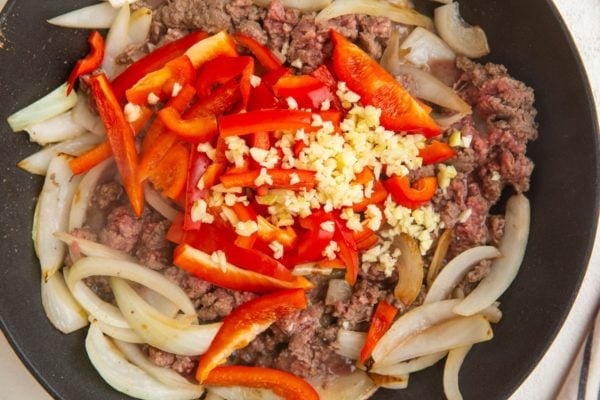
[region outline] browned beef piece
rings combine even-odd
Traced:
[[[114,296],[110,287],[109,277],[105,276],[93,276],[84,279],[85,284],[99,297],[103,300],[107,302],[111,302],[114,300]]]
[[[123,205],[112,210],[108,215],[105,227],[100,231],[99,236],[100,242],[114,249],[129,253],[133,251],[137,243],[143,227],[143,220],[136,217],[128,205]]]
[[[171,368],[182,375],[191,376],[197,365],[198,357],[183,356],[172,354],[148,345],[144,345],[143,350],[151,361],[156,365],[165,368]]]
[[[166,234],[171,224],[169,220],[161,219],[157,221],[149,220],[144,221],[138,242],[138,246],[135,250],[135,256],[143,264],[153,269],[160,269],[169,264],[171,259],[172,245],[166,239]]]

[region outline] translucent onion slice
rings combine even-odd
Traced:
[[[418,357],[449,350],[454,348],[476,343],[491,340],[494,336],[490,325],[487,319],[480,315],[475,316],[454,318],[431,327],[419,333],[408,338],[388,356],[388,359],[397,362],[405,361]]]
[[[275,394],[271,390],[236,386],[224,387],[211,386],[207,387],[209,395],[211,393],[225,400],[285,400]]]
[[[129,328],[122,328],[116,327],[112,325],[107,324],[99,320],[95,320],[95,322],[100,328],[104,334],[120,341],[129,343],[138,344],[143,344],[144,340],[131,329]]]
[[[172,318],[176,317],[179,311],[179,307],[175,304],[160,294],[152,290],[145,287],[138,288],[138,294],[148,303],[153,307],[163,314],[167,316]]]
[[[227,400],[213,391],[209,390],[207,390],[207,393],[204,400]]]
[[[433,282],[423,302],[428,303],[442,300],[446,298],[465,275],[475,265],[484,260],[498,257],[501,255],[497,248],[490,246],[478,246],[466,250],[451,260],[444,268]]]
[[[440,352],[414,358],[411,360],[383,366],[374,366],[370,371],[374,373],[386,376],[399,377],[403,377],[408,374],[428,368],[434,365],[446,356],[447,351]]]
[[[292,274],[296,276],[305,276],[314,274],[317,275],[331,275],[334,269],[330,268],[321,267],[315,262],[307,262],[309,263],[304,263],[296,265],[292,270]]]
[[[398,275],[398,282],[395,288],[394,293],[395,297],[406,305],[412,304],[417,297],[422,287],[424,276],[423,262],[418,243],[411,237],[403,232],[394,242],[397,247],[401,252],[397,265]]]
[[[297,9],[306,12],[319,11],[331,4],[332,0],[282,0],[283,7]],[[253,4],[254,4],[260,7],[268,7],[272,0],[253,0]]]
[[[34,226],[35,246],[41,267],[43,280],[48,280],[62,265],[65,253],[65,244],[53,236],[54,232],[64,231],[68,224],[68,217],[73,197],[81,177],[74,177],[72,173],[68,162],[70,157],[64,154],[60,154],[51,161],[43,187],[38,200],[38,206],[36,222]]]
[[[446,257],[447,252],[452,240],[453,229],[446,229],[440,236],[435,250],[430,263],[426,279],[428,288],[430,287],[437,276],[442,267],[443,262]]]
[[[190,324],[165,316],[142,299],[123,279],[111,278],[111,285],[117,304],[132,328],[149,344],[162,350],[176,354],[193,356],[203,354],[208,348],[222,323],[200,325]]]
[[[129,5],[127,4],[122,6],[111,26],[106,38],[105,45],[105,56],[102,63],[102,68],[110,80],[115,77],[122,71],[123,67],[116,64],[116,58],[124,52],[129,43],[128,39],[128,35],[130,16],[130,12]]]
[[[376,391],[377,387],[370,377],[363,370],[357,370],[351,374],[344,376],[338,376],[333,379],[323,382],[314,379],[309,381],[317,391],[322,399],[349,400],[365,400],[372,396]]]
[[[453,50],[470,58],[477,58],[489,54],[490,50],[485,32],[478,26],[472,26],[466,23],[460,14],[459,5],[458,1],[443,6],[437,7],[434,12],[435,27],[442,38]]]
[[[30,173],[40,175],[45,175],[51,160],[60,153],[64,153],[69,155],[76,156],[81,154],[88,150],[102,140],[95,135],[90,133],[84,133],[78,137],[55,144],[47,146],[33,154],[22,160],[17,165],[18,167]]]
[[[380,60],[380,65],[385,69],[392,75],[398,75],[396,67],[405,61],[404,57],[407,53],[406,51],[400,52],[400,38],[401,34],[399,29],[393,28],[387,43],[387,45],[383,52],[382,56]]]
[[[145,7],[141,7],[133,12],[130,19],[128,33],[129,43],[133,44],[137,44],[142,43],[146,40],[149,34],[152,20],[152,9]]]
[[[106,29],[110,27],[116,16],[118,11],[109,4],[107,3],[100,3],[81,8],[55,17],[48,20],[47,22],[51,24],[63,27],[85,29]]]
[[[149,205],[156,211],[164,217],[170,221],[173,221],[179,213],[162,195],[153,188],[151,184],[147,183],[144,186],[145,198]]]
[[[428,17],[419,13],[414,9],[407,7],[399,7],[382,0],[335,0],[327,7],[316,16],[315,23],[321,23],[330,19],[349,14],[365,14],[380,17],[387,17],[393,21],[408,25],[422,26],[428,29],[433,29],[433,21]]]
[[[48,319],[56,329],[66,334],[73,332],[83,327],[88,325],[87,313],[77,302],[73,297],[64,280],[62,273],[54,273],[47,281],[42,280],[41,285],[41,299],[44,310]]]
[[[471,108],[460,96],[444,83],[432,75],[413,66],[404,64],[397,67],[398,74],[408,75],[416,82],[414,95],[418,98],[425,100],[462,114],[471,114]]]
[[[405,39],[400,46],[400,50],[409,50],[404,58],[413,64],[420,67],[429,64],[430,61],[437,60],[445,60],[454,61],[456,57],[455,52],[439,37],[434,33],[421,27],[416,27]]]
[[[77,102],[72,110],[72,117],[73,121],[86,129],[96,135],[104,137],[105,135],[105,128],[99,115],[93,113],[90,109],[88,96],[85,93],[79,92]]]
[[[131,4],[136,2],[138,0],[108,0],[108,1],[112,7],[117,8],[121,8],[125,5]]]
[[[85,129],[73,121],[71,111],[66,112],[44,121],[25,127],[24,129],[29,135],[31,141],[44,145],[51,143],[59,142],[77,137],[81,135],[85,132]]]
[[[471,349],[472,345],[467,345],[449,351],[446,361],[443,374],[443,384],[444,390],[447,400],[462,400],[463,398],[459,386],[459,372],[465,357]]]
[[[84,175],[79,184],[72,202],[69,217],[68,230],[70,231],[82,227],[85,221],[88,208],[95,190],[99,183],[109,180],[114,175],[115,171],[113,159],[110,158],[95,166]]]
[[[365,342],[367,334],[366,332],[349,331],[350,330],[340,329],[337,334],[336,347],[336,353],[343,356],[353,360],[357,360],[359,358],[360,352]]]
[[[409,379],[409,375],[407,374],[400,376],[389,376],[370,373],[369,375],[377,387],[381,387],[394,390],[403,389],[408,388]]]
[[[344,279],[331,279],[328,284],[328,288],[325,299],[325,305],[333,305],[339,301],[347,301],[352,295],[352,288],[348,282]]]
[[[146,372],[151,376],[160,382],[169,386],[184,389],[198,391],[198,397],[202,394],[204,390],[201,385],[193,384],[191,383],[182,376],[170,368],[159,367],[148,359],[142,351],[139,346],[121,341],[115,339],[114,343],[117,347],[125,356],[128,360]]]
[[[523,260],[528,240],[530,224],[530,205],[528,199],[521,194],[513,196],[508,200],[506,208],[504,234],[499,244],[498,249],[503,256],[493,261],[490,272],[467,297],[453,309],[457,314],[466,315],[476,314],[496,301],[510,285],[516,276]]]
[[[117,348],[112,341],[105,336],[96,324],[92,324],[87,335],[85,345],[88,356],[92,364],[107,383],[120,392],[139,399],[150,400],[189,400],[196,399],[202,394],[202,390],[194,389],[186,389],[170,386],[158,381],[143,370],[129,362]]]
[[[74,236],[64,232],[55,232],[54,236],[59,240],[71,247],[73,246],[77,246],[78,251],[87,256],[94,257],[99,257],[108,259],[123,260],[123,261],[136,262],[135,258],[127,253],[114,249],[96,242]]]
[[[47,120],[63,113],[73,108],[77,101],[77,95],[73,90],[68,97],[66,93],[67,84],[65,83],[60,86],[42,98],[36,101],[30,105],[14,113],[7,118],[7,121],[14,132],[22,131],[27,127]]]
[[[499,308],[499,302],[495,302],[494,304],[481,311],[480,314],[486,318],[486,319],[492,323],[497,323],[501,320],[503,315],[501,310]]]
[[[152,289],[177,305],[184,314],[196,317],[195,308],[188,296],[178,285],[172,282],[160,273],[138,264],[126,261],[114,259],[109,259],[98,257],[84,257],[77,261],[71,268],[68,279],[69,286],[90,276],[110,276],[123,278]]]

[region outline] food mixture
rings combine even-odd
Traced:
[[[76,65],[62,94],[63,110],[23,123],[8,122],[47,145],[45,165],[30,157],[19,166],[47,177],[36,211],[34,241],[43,272],[42,297],[47,314],[56,327],[67,333],[91,323],[86,347],[91,360],[105,380],[118,390],[140,398],[174,398],[239,399],[258,388],[257,397],[367,399],[380,387],[410,390],[408,375],[436,363],[448,354],[443,384],[447,398],[460,398],[457,380],[459,366],[472,344],[492,339],[490,324],[502,317],[496,301],[515,276],[522,259],[528,231],[528,202],[522,194],[528,190],[534,163],[525,155],[527,143],[537,138],[533,90],[509,75],[505,66],[471,60],[486,54],[455,44],[461,29],[480,29],[462,24],[446,39],[443,12],[436,10],[435,23],[403,2],[337,0],[333,1],[168,0],[138,1],[116,8],[108,2],[95,6],[112,19],[106,41],[97,33],[90,35],[90,53]],[[112,354],[137,370],[130,379],[148,379],[147,389],[130,387],[99,354]],[[44,139],[49,119],[70,118],[73,130]],[[367,12],[384,4],[393,12]],[[456,2],[438,7],[457,13]]]

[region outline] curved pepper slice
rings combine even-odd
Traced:
[[[210,141],[217,133],[217,117],[209,115],[196,117],[189,119],[182,119],[180,113],[172,107],[165,107],[157,114],[160,119],[170,131],[174,133],[182,139],[194,143],[198,143]]]
[[[231,36],[224,31],[222,31],[196,43],[189,48],[185,53],[189,58],[196,69],[200,68],[205,63],[220,56],[229,56],[231,57],[238,56],[234,41]]]
[[[333,91],[317,78],[310,75],[295,75],[289,74],[283,76],[273,85],[273,89],[276,95],[283,99],[290,97],[294,99],[298,104],[299,108],[310,108],[316,110],[320,110],[322,105],[325,101],[334,102],[337,97]]]
[[[391,130],[398,131],[421,132],[428,137],[436,136],[441,133],[441,129],[419,103],[398,83],[396,79],[360,48],[349,41],[338,32],[330,30],[331,38],[334,45],[333,54],[333,67],[338,79],[345,82],[350,89],[360,95],[363,102],[382,109],[381,124]]]
[[[223,323],[206,352],[200,359],[196,376],[199,382],[203,383],[214,368],[225,362],[234,351],[245,347],[257,336],[270,327],[272,323],[297,311],[307,307],[307,300],[303,289],[296,289],[276,292],[253,299],[235,308],[228,316],[224,318]]]
[[[90,46],[90,51],[85,57],[77,61],[77,62],[70,74],[67,81],[68,85],[67,91],[67,95],[69,95],[73,88],[77,79],[82,75],[90,73],[97,69],[101,64],[103,60],[105,52],[105,45],[104,40],[98,31],[93,31],[88,38],[88,42]]]
[[[206,63],[200,71],[197,80],[197,90],[200,97],[206,97],[210,95],[215,84],[225,84],[240,75],[239,86],[243,101],[242,106],[246,108],[249,100],[252,88],[250,80],[254,72],[254,58],[247,56],[230,57],[224,56],[220,56]]]
[[[269,368],[242,366],[234,365],[236,366],[224,366],[213,369],[204,381],[205,385],[226,386],[241,386],[255,388],[269,389],[286,400],[319,400],[319,396],[315,389],[305,381],[289,373]]]
[[[382,300],[379,302],[371,320],[370,326],[368,331],[366,340],[360,352],[360,360],[363,365],[370,356],[373,349],[377,343],[387,331],[393,322],[398,312],[397,308]]]
[[[450,146],[446,143],[441,142],[436,140],[434,140],[419,151],[419,155],[423,160],[423,165],[428,165],[441,162],[450,159],[456,155],[456,151]]]
[[[300,262],[316,261],[323,258],[323,252],[327,246],[333,239],[335,229],[325,229],[324,227],[334,222],[334,218],[332,213],[327,213],[321,210],[315,210],[311,215],[301,220],[299,225],[308,230],[300,236],[297,253],[297,262],[302,263]]]
[[[189,150],[184,144],[180,142],[171,147],[167,153],[158,164],[155,168],[151,170],[148,178],[158,190],[171,199],[176,201],[184,191],[186,185],[189,154]]]
[[[335,215],[334,221],[335,223],[335,228],[334,239],[338,244],[340,249],[339,254],[340,259],[343,261],[346,267],[346,271],[345,278],[350,285],[355,285],[358,276],[359,260],[357,246],[353,233],[346,225],[339,215]]]
[[[408,177],[405,176],[401,177],[395,176],[385,181],[384,185],[391,195],[395,202],[407,208],[416,209],[430,201],[434,195],[437,188],[437,178],[433,177],[424,177],[416,181],[412,188]]]

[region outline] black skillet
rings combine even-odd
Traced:
[[[536,165],[529,197],[532,204],[532,228],[525,260],[517,280],[501,299],[504,318],[494,329],[495,337],[491,342],[476,346],[466,360],[461,373],[461,387],[466,399],[501,399],[509,397],[537,364],[559,330],[574,300],[587,266],[592,248],[600,198],[598,132],[592,97],[577,52],[556,10],[549,0],[461,0],[461,8],[467,20],[480,24],[488,34],[492,50],[489,60],[505,64],[513,75],[535,88],[541,137],[530,148],[529,153]],[[95,1],[57,1],[9,0],[0,17],[0,191],[3,200],[0,209],[0,326],[26,366],[54,398],[68,400],[105,400],[127,398],[106,385],[88,361],[84,348],[84,331],[64,336],[50,326],[40,305],[38,262],[33,253],[30,234],[33,208],[42,180],[15,168],[16,162],[36,150],[25,135],[12,133],[5,121],[8,115],[36,99],[64,81],[75,60],[86,52],[86,32],[61,29],[48,25],[44,20]],[[409,389],[401,392],[380,391],[373,399],[442,399],[441,364],[433,369],[411,375]]]

